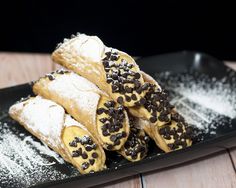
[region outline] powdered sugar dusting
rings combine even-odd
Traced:
[[[49,92],[56,93],[60,93],[60,95],[64,98],[68,100],[73,100],[74,102],[72,108],[74,107],[78,109],[80,109],[85,113],[89,114],[89,117],[91,117],[90,123],[93,124],[95,123],[96,111],[98,102],[100,98],[100,94],[101,92],[97,87],[97,86],[80,76],[74,73],[71,73],[62,75],[56,77],[56,79],[48,83],[48,88]]]
[[[236,117],[236,73],[229,69],[226,77],[219,79],[198,73],[189,73],[175,74],[168,72],[162,73],[157,75],[156,78],[158,82],[162,83],[165,87],[170,93],[171,103],[175,105],[178,111],[184,116],[188,123],[194,125],[208,133],[215,134],[216,128],[219,126],[231,126],[231,120]]]
[[[70,39],[64,39],[63,43],[59,46],[58,50],[60,51],[61,48],[66,49],[66,50],[75,52],[75,54],[79,57],[77,58],[86,59],[87,62],[88,61],[95,63],[100,63],[106,47],[100,39],[96,36],[90,36],[83,34],[79,34]]]
[[[37,96],[37,97],[31,99],[23,102],[18,103],[12,106],[9,111],[10,114],[18,114],[18,117],[20,121],[26,122],[27,126],[35,132],[38,132],[39,134],[47,139],[50,145],[58,148],[61,144],[60,138],[62,129],[63,129],[64,125],[65,112],[63,108],[55,103],[49,100],[41,98],[42,97]]]
[[[51,150],[45,145],[35,140],[32,136],[28,136],[24,133],[19,133],[12,125],[10,126],[6,123],[0,122],[1,133],[2,135],[0,141],[0,187],[7,187],[22,188],[32,186],[38,183],[63,179],[74,176],[77,176],[79,173],[75,168],[69,165],[68,170],[68,174],[62,173],[57,167],[61,165],[65,165],[65,162],[58,154]]]

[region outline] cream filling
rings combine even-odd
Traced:
[[[96,171],[102,170],[104,167],[104,165],[101,159],[102,157],[102,153],[98,145],[97,145],[96,149],[92,149],[91,151],[86,151],[85,146],[87,145],[82,145],[82,144],[78,142],[76,147],[71,147],[69,143],[73,141],[76,138],[74,137],[78,137],[82,138],[83,136],[87,136],[91,138],[93,141],[93,143],[97,143],[88,135],[88,132],[83,129],[78,127],[79,126],[71,126],[65,128],[62,135],[62,140],[67,149],[71,155],[72,159],[73,160],[75,165],[80,169],[82,169],[85,173],[89,173],[91,170]],[[88,155],[87,159],[83,159],[82,156],[74,157],[72,157],[73,150],[74,151],[80,149],[78,148],[82,148],[82,152],[86,152],[87,156]],[[89,167],[87,169],[83,170],[82,164],[86,162],[89,163]],[[98,156],[95,159],[92,155],[93,153],[97,153]],[[93,165],[90,164],[89,159],[95,160]]]
[[[126,117],[127,119],[126,115],[122,123],[123,125],[123,127],[119,129],[119,131],[112,133],[110,133],[110,135],[106,136],[103,135],[102,126],[103,128],[104,123],[100,122],[99,119],[105,118],[109,118],[110,116],[108,114],[104,113],[100,114],[102,115],[97,115],[96,121],[97,123],[97,130],[100,138],[104,145],[103,146],[106,150],[107,148],[107,146],[106,145],[113,145],[113,149],[112,147],[112,150],[120,150],[122,146],[123,146],[126,141],[128,137],[128,136],[127,128],[129,125],[127,124]],[[117,135],[115,134],[119,133],[123,133],[121,132],[125,132],[127,135],[125,138],[121,138],[120,140],[120,144],[118,145],[114,145],[113,144],[115,143],[110,140],[111,135]],[[107,98],[107,97],[102,96],[99,101],[97,110],[98,109],[101,108],[106,108],[103,104],[109,101],[112,101]],[[117,108],[118,104],[117,105],[116,103],[115,108]]]

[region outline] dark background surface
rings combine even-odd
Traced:
[[[140,1],[94,1],[90,0],[78,1],[73,1],[69,0],[65,1],[10,1],[1,4],[0,19],[0,51],[42,52],[51,53],[58,42],[62,41],[62,39],[78,32],[95,35],[97,35],[103,40],[106,45],[114,47],[136,56],[144,56],[153,55],[184,50],[191,50],[203,52],[210,54],[220,59],[231,60],[236,60],[236,54],[235,50],[236,42],[236,34],[234,26],[236,22],[235,9],[233,4],[225,1],[218,3],[215,1],[179,1],[175,0],[157,1],[150,2],[146,0]]]

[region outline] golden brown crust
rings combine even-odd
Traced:
[[[190,146],[192,142],[191,140],[192,132],[191,127],[189,127],[182,116],[177,113],[174,107],[170,104],[165,91],[163,91],[156,81],[149,75],[143,72],[142,73],[143,77],[146,83],[148,83],[149,90],[145,96],[145,103],[137,107],[129,108],[129,112],[134,116],[141,118],[139,123],[142,124],[145,131],[156,143],[157,146],[166,152],[183,148]]]
[[[40,97],[32,97],[24,101],[22,101],[10,107],[9,113],[12,118],[17,121],[27,130],[33,135],[42,141],[52,149],[60,155],[68,162],[73,164],[83,174],[88,173],[92,170],[93,171],[97,171],[101,170],[105,168],[105,163],[106,157],[102,147],[101,147],[97,141],[88,131],[84,126],[72,119],[69,115],[65,114],[64,109],[55,103],[51,101],[44,99]],[[77,137],[81,137],[85,136],[89,138],[92,143],[96,145],[96,149],[95,151],[99,154],[99,158],[90,167],[85,169],[72,155],[72,153],[69,149],[69,144],[66,140],[71,140],[71,138],[64,139],[64,133],[67,132],[71,132],[71,131],[75,132]],[[82,164],[87,161],[81,158],[80,161]]]
[[[149,136],[146,135],[142,125],[140,123],[139,118],[136,118],[134,117],[129,114],[130,128],[130,134],[127,141],[126,142],[122,148],[118,151],[123,157],[132,162],[139,161],[146,157],[148,150],[148,148]]]
[[[84,78],[72,72],[68,72],[64,74],[60,74],[56,72],[51,74],[52,78],[46,77],[40,79],[34,84],[33,89],[34,93],[56,102],[64,107],[68,113],[78,121],[84,124],[91,133],[97,138],[99,142],[105,149],[112,150],[119,150],[128,138],[129,132],[129,124],[127,114],[124,108],[119,109],[120,116],[115,115],[118,113],[119,105],[114,102],[115,105],[108,108],[103,106],[112,101],[105,93],[100,90],[93,84]],[[122,133],[120,132],[125,132],[124,136],[120,137],[119,141],[111,140],[111,136]],[[104,109],[101,114],[97,114],[99,108]],[[113,125],[107,128],[106,128],[108,123]],[[104,133],[105,129],[108,129],[109,133]],[[118,127],[116,125],[118,123],[122,125]],[[111,123],[114,121],[116,123]]]
[[[68,39],[65,41],[53,52],[52,57],[53,61],[79,74],[94,83],[102,90],[109,94],[114,100],[127,107],[136,106],[145,94],[146,90],[142,88],[144,82],[140,71],[138,66],[135,62],[133,58],[127,54],[118,50],[106,47],[98,37],[81,34],[71,39]]]

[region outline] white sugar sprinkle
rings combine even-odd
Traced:
[[[68,169],[68,174],[63,173],[57,169],[58,165],[65,165],[63,160],[58,154],[51,150],[46,146],[37,141],[34,140],[32,136],[28,136],[23,133],[17,134],[11,130],[7,124],[0,122],[1,131],[0,146],[0,187],[28,187],[36,184],[41,182],[57,180],[62,179],[69,177],[78,175],[78,171],[71,167],[71,169]]]
[[[231,119],[236,118],[236,83],[235,79],[236,75],[233,71],[230,71],[228,75],[220,80],[215,78],[211,78],[205,75],[194,76],[190,74],[172,74],[169,72],[162,73],[157,75],[156,77],[158,81],[165,85],[166,89],[170,91],[171,103],[175,105],[179,113],[183,115],[188,123],[196,126],[201,129],[205,129],[211,134],[215,134],[214,127],[216,124],[211,122],[217,122],[217,125],[222,125]]]

